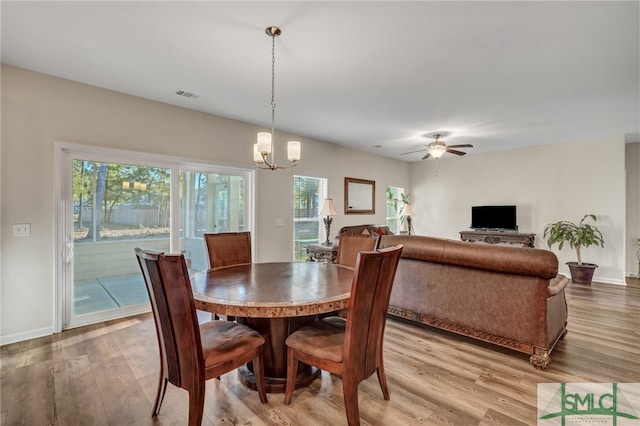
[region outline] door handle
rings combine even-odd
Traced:
[[[67,241],[66,246],[67,250],[66,251],[67,255],[65,260],[66,264],[70,264],[72,261],[74,257],[74,246],[73,241],[69,238]]]

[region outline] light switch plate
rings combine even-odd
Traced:
[[[276,227],[284,227],[284,221],[285,223],[284,219],[276,219]]]
[[[13,224],[13,236],[16,237],[30,237],[30,223],[23,223],[19,224]]]

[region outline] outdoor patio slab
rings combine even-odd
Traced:
[[[74,315],[81,315],[116,308],[119,306],[116,302],[96,279],[77,281],[74,284]]]
[[[99,280],[101,284],[105,289],[117,303],[119,307],[135,305],[144,303],[148,303],[148,294],[141,274],[134,275],[110,277],[103,277]]]

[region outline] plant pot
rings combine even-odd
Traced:
[[[596,268],[599,266],[591,263],[584,263],[584,262],[580,265],[576,262],[567,262],[566,264],[569,266],[571,277],[573,283],[584,284],[590,285]]]

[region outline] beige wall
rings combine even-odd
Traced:
[[[639,261],[637,257],[637,252],[640,248],[640,207],[640,142],[632,143],[626,145],[626,155],[625,155],[627,191],[626,190],[627,208],[626,212],[627,222],[625,237],[626,247],[626,273],[635,275],[639,273]]]
[[[458,239],[460,231],[469,228],[471,205],[517,204],[517,221],[521,232],[536,233],[536,248],[548,248],[542,237],[544,227],[547,223],[563,220],[578,221],[586,214],[592,213],[598,215],[598,226],[605,238],[605,249],[591,247],[583,251],[583,261],[598,263],[595,280],[619,284],[624,284],[625,172],[625,145],[622,137],[542,146],[458,157],[446,156],[439,160],[437,177],[434,159],[411,164],[412,196],[416,213],[413,222],[417,233]],[[568,273],[565,261],[575,261],[575,253],[566,248],[559,253],[555,245],[553,251],[558,255],[561,272]]]
[[[208,160],[227,165],[251,167],[251,142],[259,128],[252,125],[130,96],[2,65],[2,119],[0,159],[0,344],[52,333],[54,320],[55,265],[62,253],[54,245],[53,142],[58,141]],[[588,249],[584,257],[601,265],[595,278],[620,284],[624,275],[625,181],[625,149],[623,137],[440,159],[438,177],[432,160],[409,164],[345,148],[341,146],[301,137],[304,161],[294,170],[257,173],[256,251],[257,261],[289,260],[292,252],[291,184],[293,173],[328,177],[330,197],[334,198],[337,210],[343,212],[343,178],[347,176],[376,180],[376,215],[341,215],[335,218],[332,228],[334,235],[341,226],[365,223],[384,224],[384,187],[388,185],[409,188],[416,212],[413,222],[417,233],[454,238],[470,224],[470,205],[514,202],[518,207],[518,220],[521,230],[538,234],[537,247],[546,247],[540,238],[545,223],[561,219],[577,220],[585,213],[597,213],[606,241],[606,249]],[[31,238],[11,237],[12,223],[32,223]],[[565,250],[559,255],[561,263],[571,259],[572,254]],[[285,227],[275,227],[276,219],[285,219]],[[578,166],[570,158],[575,155],[581,160]],[[285,134],[279,140],[289,139]]]
[[[52,333],[54,322],[55,265],[61,256],[61,250],[55,246],[53,146],[56,141],[206,160],[222,164],[252,168],[252,143],[259,128],[252,125],[2,65],[2,87],[1,204],[1,221],[0,344]],[[388,184],[409,187],[409,170],[406,163],[303,137],[295,137],[303,143],[301,164],[296,169],[275,172],[263,171],[257,173],[256,184],[258,191],[256,210],[256,255],[258,261],[291,260],[293,251],[292,234],[292,173],[316,175],[329,178],[329,191],[340,213],[343,208],[343,177],[348,176],[375,180],[377,184],[376,215],[336,217],[332,229],[334,234],[342,225],[362,223],[384,223],[384,187]],[[29,239],[12,237],[11,227],[15,223],[30,223],[32,235]],[[276,219],[284,219],[285,227],[275,227]],[[290,138],[286,135],[278,135],[282,143]]]

